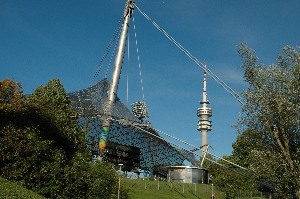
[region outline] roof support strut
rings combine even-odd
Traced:
[[[124,11],[123,17],[122,31],[121,33],[117,51],[114,64],[114,69],[112,77],[112,83],[111,81],[108,97],[108,99],[104,109],[105,116],[103,120],[101,133],[101,137],[99,143],[99,153],[98,160],[102,160],[105,154],[106,150],[107,139],[111,123],[111,118],[110,118],[112,110],[113,103],[115,102],[117,96],[117,92],[122,66],[125,51],[127,35],[130,19],[132,15],[134,8],[135,0],[127,0]]]

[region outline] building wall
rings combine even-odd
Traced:
[[[169,169],[168,179],[171,181],[175,182],[186,183],[190,183],[207,184],[208,182],[208,170],[202,168],[192,167],[185,167],[181,166],[175,167],[176,166],[171,166]]]

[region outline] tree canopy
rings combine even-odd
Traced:
[[[8,79],[0,81],[0,176],[10,180],[21,182],[25,187],[31,189],[48,198],[107,198],[114,197],[116,192],[117,178],[112,166],[104,163],[92,163],[91,156],[86,150],[85,139],[85,135],[82,129],[78,127],[77,122],[76,114],[70,107],[70,101],[65,90],[58,79],[50,80],[47,85],[39,86],[32,95],[24,96],[21,84]]]
[[[268,65],[260,63],[255,51],[249,48],[244,44],[239,45],[239,52],[243,61],[242,66],[245,71],[244,76],[245,80],[249,85],[248,89],[244,91],[244,98],[246,102],[242,108],[243,114],[239,122],[239,129],[241,134],[235,143],[233,155],[237,156],[243,165],[248,166],[257,180],[264,180],[275,186],[274,198],[300,198],[300,179],[299,175],[300,163],[299,159],[300,151],[300,91],[300,54],[299,49],[289,46],[283,47],[283,53],[278,55],[275,63]]]
[[[239,190],[247,190],[253,192],[258,189],[262,191],[274,191],[273,198],[300,198],[300,179],[299,175],[300,163],[300,74],[300,49],[289,46],[285,46],[282,53],[278,55],[275,63],[268,65],[260,63],[255,51],[247,47],[247,44],[240,44],[238,51],[242,59],[242,67],[244,70],[244,78],[249,86],[243,93],[245,103],[242,107],[243,114],[239,119],[237,127],[239,133],[237,139],[233,144],[233,154],[223,158],[236,163],[249,170],[247,172],[241,171],[236,167],[227,166],[227,170],[217,165],[210,165],[210,173],[214,175],[214,183],[223,188],[227,198],[234,198]],[[269,190],[273,186],[276,190]],[[220,165],[225,163],[219,160]],[[232,168],[235,172],[230,171]]]

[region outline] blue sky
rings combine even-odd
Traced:
[[[0,79],[9,78],[22,83],[25,93],[32,93],[37,86],[47,83],[51,78],[59,78],[68,92],[79,90],[90,86],[101,59],[123,12],[125,0],[91,0],[87,1],[79,0],[69,1],[63,0],[57,1],[35,0],[26,1],[16,0],[0,0]],[[220,0],[212,1],[208,0],[136,0],[137,5],[158,24],[201,61],[206,63],[207,67],[238,92],[248,87],[243,80],[243,70],[240,66],[241,60],[237,53],[237,45],[242,42],[246,42],[248,46],[256,50],[261,62],[271,64],[284,45],[298,46],[300,37],[300,16],[299,12],[300,4],[298,0],[256,0],[246,1],[230,0],[226,1]],[[156,128],[198,146],[201,145],[201,135],[197,130],[197,109],[202,98],[203,78],[203,71],[192,62],[135,9],[134,15],[142,72],[144,92],[149,110],[151,123]],[[240,112],[240,104],[209,76],[207,90],[210,106],[213,110],[213,129],[208,136],[208,143],[215,149],[210,152],[220,155],[229,155],[232,150],[231,145],[236,140],[237,131],[232,127],[236,122]],[[129,77],[129,104],[134,101],[142,100],[141,90],[133,30],[132,25],[129,30],[130,52],[130,58],[129,65],[126,53],[118,94],[122,101],[126,104],[126,75]],[[103,76],[103,69],[97,78],[99,81]]]

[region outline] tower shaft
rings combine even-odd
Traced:
[[[203,98],[200,104],[202,104],[202,107],[198,108],[198,112],[197,114],[200,119],[198,122],[198,131],[201,131],[202,135],[202,154],[201,152],[202,158],[208,146],[207,141],[207,135],[210,130],[211,132],[211,122],[209,119],[212,115],[212,109],[208,107],[209,101],[207,100],[206,85],[207,81],[206,80],[206,65],[204,68],[203,93]]]

